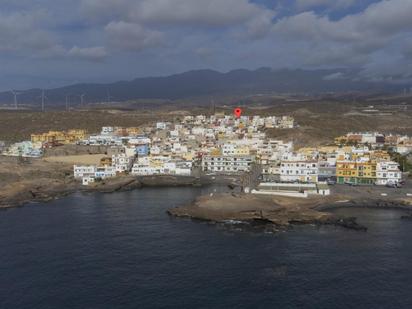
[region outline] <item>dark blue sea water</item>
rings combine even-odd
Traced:
[[[338,210],[343,214],[356,216],[370,228],[366,233],[331,227],[299,227],[289,232],[272,235],[230,231],[226,228],[182,219],[170,218],[165,212],[168,207],[177,206],[190,201],[200,193],[202,189],[184,188],[144,189],[131,192],[111,194],[74,195],[48,204],[34,205],[0,212],[0,308],[258,308],[412,308],[412,221],[400,221],[401,212],[393,210],[370,210],[362,209]]]

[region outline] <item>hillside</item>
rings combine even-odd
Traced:
[[[81,104],[80,95],[84,94],[84,103],[90,103],[113,101],[118,102],[141,99],[153,99],[174,100],[217,95],[244,95],[266,93],[291,93],[310,94],[332,92],[365,91],[370,92],[385,92],[400,91],[404,86],[381,83],[354,81],[355,72],[341,69],[319,70],[274,70],[267,68],[263,68],[253,71],[240,69],[224,73],[211,70],[200,70],[187,72],[164,77],[156,77],[138,78],[131,81],[123,81],[107,84],[76,84],[64,87],[46,90],[47,104],[55,106],[64,106],[67,95],[71,106]],[[22,92],[18,97],[19,104],[34,106],[40,108],[41,89],[31,89]],[[14,100],[11,92],[0,92],[0,104],[12,105]]]

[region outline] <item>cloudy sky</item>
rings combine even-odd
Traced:
[[[317,68],[346,67],[362,69],[359,77],[367,79],[409,78],[412,72],[412,0],[75,0],[0,0],[0,90],[40,87],[49,88],[79,82],[104,82],[177,73],[189,70],[208,68],[223,71],[240,68],[254,69],[262,66],[277,68]]]

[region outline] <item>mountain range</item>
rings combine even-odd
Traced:
[[[268,68],[261,68],[256,70],[237,69],[226,73],[210,70],[198,70],[162,77],[153,77],[139,78],[129,81],[121,81],[107,84],[89,83],[76,84],[58,88],[44,90],[48,105],[61,106],[65,104],[66,96],[71,105],[78,105],[81,101],[80,96],[84,94],[84,103],[93,103],[113,101],[118,102],[129,101],[141,99],[152,99],[175,100],[218,95],[243,95],[283,93],[304,94],[315,94],[331,92],[350,92],[354,91],[371,92],[388,92],[401,91],[405,86],[384,82],[370,82],[357,79],[357,71],[345,69],[329,69],[319,70],[285,69],[275,70]],[[30,89],[23,91],[18,91],[17,99],[19,104],[31,105],[40,107],[42,89]],[[13,105],[14,96],[11,92],[0,92],[0,104]]]

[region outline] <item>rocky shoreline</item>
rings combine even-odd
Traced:
[[[239,189],[230,185],[236,183],[236,177],[221,177],[209,176],[199,177],[151,176],[138,177],[128,176],[122,176],[105,180],[88,186],[82,186],[80,182],[74,179],[72,173],[72,166],[68,164],[45,162],[41,160],[33,160],[28,163],[22,163],[9,158],[4,158],[0,163],[0,209],[22,206],[31,202],[48,202],[77,192],[94,193],[110,193],[133,190],[146,187],[204,186],[213,184],[229,185],[228,190],[232,192],[213,196],[202,196],[189,205],[171,209],[167,212],[172,216],[183,217],[215,223],[240,222],[257,229],[279,230],[300,224],[335,225],[357,230],[365,230],[366,228],[358,224],[354,218],[344,218],[336,216],[328,211],[336,208],[353,207],[394,208],[404,210],[412,210],[412,199],[398,196],[382,197],[379,190],[373,197],[371,189],[351,188],[350,195],[343,187],[335,188],[335,192],[331,196],[302,199],[283,197],[270,197],[250,195],[235,193]]]
[[[144,177],[122,176],[109,179],[87,186],[83,186],[72,178],[63,179],[55,179],[36,181],[32,180],[21,183],[17,186],[13,186],[13,189],[8,190],[6,194],[0,194],[0,209],[19,207],[31,202],[47,202],[67,196],[76,192],[92,193],[96,192],[103,193],[111,193],[134,190],[144,187],[166,187],[189,186],[200,186],[209,184],[209,181],[200,181],[192,177],[178,177],[170,176]]]
[[[382,199],[378,200],[378,199],[369,198],[367,199],[358,199],[350,200],[342,202],[337,202],[329,204],[319,205],[313,208],[319,211],[325,211],[342,208],[361,208],[382,209],[394,209],[412,211],[412,200],[406,200],[396,199],[392,200],[388,199]]]
[[[170,209],[167,211],[170,216],[205,221],[212,223],[218,223],[237,222],[253,229],[257,229],[265,231],[273,231],[284,230],[297,225],[313,224],[314,225],[332,225],[359,231],[366,231],[368,228],[362,225],[357,222],[356,218],[339,216],[327,211],[339,208],[349,207],[388,208],[412,211],[412,206],[410,201],[394,200],[384,200],[364,199],[357,201],[340,201],[335,198],[327,198],[323,200],[318,198],[304,199],[293,198],[267,197],[248,195],[226,194],[221,194],[214,196],[201,196],[188,205]]]

